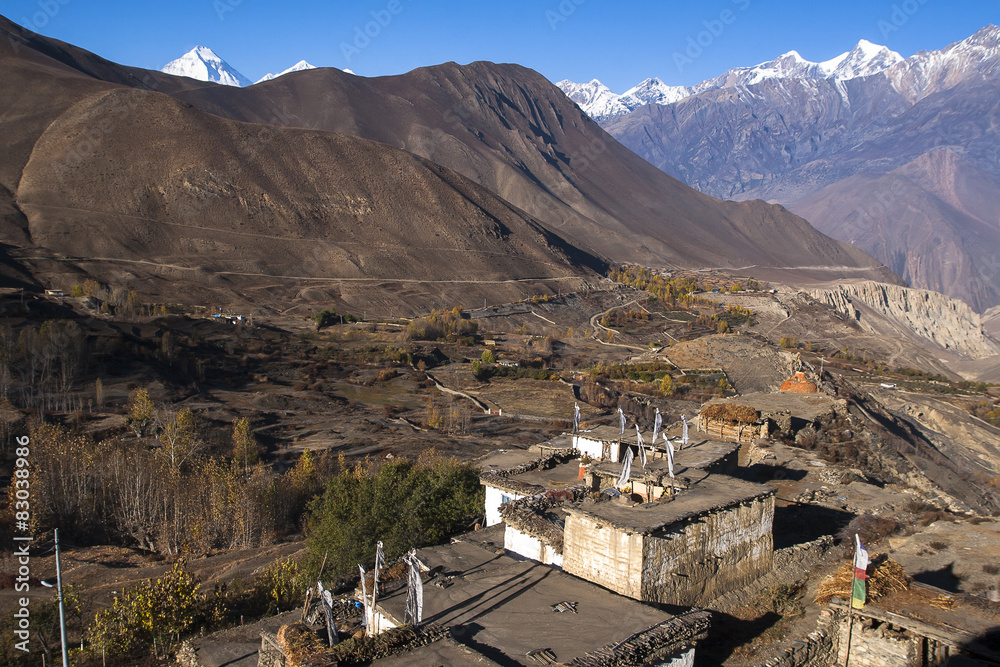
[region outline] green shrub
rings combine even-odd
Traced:
[[[346,576],[355,573],[357,565],[373,561],[376,541],[383,540],[386,559],[392,559],[415,547],[442,542],[449,534],[482,513],[483,493],[476,470],[453,460],[436,459],[414,462],[404,458],[370,461],[351,469],[343,469],[328,481],[324,493],[310,503],[308,519],[310,550],[319,557],[327,554],[327,571],[332,576]]]

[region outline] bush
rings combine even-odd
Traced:
[[[310,550],[319,557],[328,554],[327,568],[333,577],[347,576],[354,573],[358,564],[373,561],[376,541],[383,540],[387,559],[393,559],[412,548],[440,542],[455,530],[482,514],[483,494],[476,469],[455,461],[422,457],[417,463],[404,458],[366,462],[351,469],[344,468],[327,482],[325,492],[310,503],[308,520]]]
[[[147,581],[125,591],[115,599],[111,607],[98,612],[90,631],[92,644],[114,655],[134,655],[149,648],[155,638],[160,642],[182,633],[193,627],[199,616],[199,598],[197,594],[200,585],[191,573],[185,570],[182,563],[178,563],[160,579]]]
[[[843,543],[846,549],[852,553],[855,545],[855,535],[857,534],[866,548],[877,543],[884,538],[895,533],[900,527],[899,523],[895,520],[877,516],[867,513],[856,517],[838,533],[838,537]]]
[[[325,327],[333,325],[337,323],[337,312],[333,309],[326,309],[321,311],[314,316],[314,319],[317,331]]]

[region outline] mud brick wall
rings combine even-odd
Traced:
[[[770,571],[772,564],[773,545],[772,528],[774,512],[774,496],[770,495],[712,511],[691,520],[645,537],[643,544],[641,600],[678,605],[699,605],[734,589],[747,585]]]
[[[600,585],[632,598],[641,600],[641,570],[643,550],[643,535],[627,532],[596,520],[591,517],[575,515],[567,518],[563,552],[563,571]]]

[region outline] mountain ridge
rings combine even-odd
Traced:
[[[663,170],[702,191],[720,197],[742,200],[758,198],[782,203],[840,241],[853,242],[904,276],[913,286],[944,291],[981,311],[1000,303],[1000,271],[996,270],[992,228],[1000,227],[1000,201],[994,201],[971,218],[952,203],[969,199],[961,179],[980,180],[977,171],[1000,178],[1000,104],[1000,29],[991,25],[938,51],[923,51],[875,74],[851,79],[770,78],[755,84],[710,89],[668,105],[649,104],[600,124],[621,142]],[[948,149],[971,167],[952,172],[958,180],[938,183],[934,193],[894,171],[940,149]],[[877,215],[865,234],[856,235],[845,216],[887,205],[893,206],[892,224]],[[896,187],[926,206],[910,206],[908,198],[895,193]],[[920,234],[908,236],[900,230],[918,230]],[[957,190],[949,195],[941,190],[946,186]],[[996,192],[988,186],[981,196]]]
[[[648,78],[619,96],[595,79],[585,84],[562,80],[556,84],[589,115],[596,120],[605,121],[628,113],[648,104],[668,105],[709,90],[752,85],[771,79],[802,78],[844,81],[881,72],[904,60],[900,54],[862,39],[851,49],[827,61],[815,62],[806,60],[793,50],[768,61],[752,66],[731,68],[719,76],[707,79],[693,86],[668,86],[656,77]]]

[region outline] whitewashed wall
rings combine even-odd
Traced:
[[[504,541],[505,550],[524,558],[561,568],[563,564],[563,555],[555,550],[552,546],[544,543],[540,538],[532,536],[508,525],[505,530]]]
[[[505,501],[517,500],[525,496],[486,485],[485,490],[485,503],[486,527],[491,526],[501,522],[500,507]]]

